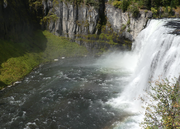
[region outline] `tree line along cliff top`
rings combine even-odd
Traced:
[[[98,9],[101,5],[106,3],[110,4],[115,7],[123,10],[123,12],[125,12],[127,11],[133,14],[134,17],[137,17],[139,13],[139,10],[152,11],[153,15],[154,18],[159,17],[167,17],[178,16],[179,18],[180,8],[180,1],[178,0],[60,0],[61,2],[70,3],[74,5],[79,5],[81,4],[89,6],[93,6]],[[34,10],[38,11],[37,7],[38,8],[42,8],[42,4],[43,0],[29,0],[30,7],[35,8],[37,8]],[[59,1],[57,0],[52,0],[51,3],[58,4]],[[52,13],[51,15],[53,15]],[[46,18],[47,20],[47,17]]]
[[[167,17],[178,16],[179,18],[180,8],[179,6],[180,4],[179,0],[109,0],[108,3],[113,5],[115,7],[121,9],[125,12],[126,11],[128,11],[132,13],[136,16],[139,11],[139,10],[152,11],[153,15],[154,18],[159,17]]]

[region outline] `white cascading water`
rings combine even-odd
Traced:
[[[166,78],[170,79],[176,77],[177,79],[180,74],[180,36],[173,34],[169,34],[175,29],[166,27],[166,24],[173,19],[162,19],[160,20],[151,20],[148,25],[144,30],[140,32],[134,43],[132,54],[138,56],[132,56],[132,59],[137,58],[137,60],[131,65],[136,65],[136,67],[130,79],[130,83],[126,87],[119,97],[111,100],[107,103],[119,108],[124,109],[135,114],[130,119],[123,122],[119,123],[119,125],[114,128],[117,129],[128,129],[132,128],[133,129],[140,128],[139,124],[142,120],[144,114],[139,112],[142,111],[141,107],[141,103],[138,97],[145,92],[143,91],[148,88],[150,81],[158,80],[159,76],[162,79]],[[174,19],[172,20],[178,22],[178,19]],[[136,64],[137,61],[137,65]]]

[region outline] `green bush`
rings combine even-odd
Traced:
[[[151,0],[140,0],[136,1],[139,7],[139,8],[144,9],[150,9],[151,4]]]
[[[138,5],[140,8],[144,8],[145,6],[144,1],[140,0],[141,1],[137,1]]]
[[[130,3],[130,1],[129,0],[125,0],[117,1],[117,0],[113,2],[112,5],[117,8],[124,10],[122,11],[125,12],[126,11]]]
[[[160,128],[167,129],[178,129],[180,126],[179,116],[180,112],[180,108],[179,91],[179,87],[180,85],[178,80],[176,83],[176,79],[173,79],[173,85],[169,80],[165,79],[166,80],[157,81],[152,85],[150,86],[150,90],[146,92],[146,105],[144,108],[146,109],[145,114],[144,120],[141,124],[143,128],[144,129],[156,129]],[[143,102],[144,102],[144,98],[141,98]],[[148,98],[148,103],[147,101]]]
[[[126,29],[126,25],[123,24],[121,28],[122,32],[123,31]]]
[[[172,13],[172,7],[168,6],[167,9],[168,7],[168,13]]]
[[[113,6],[117,8],[121,8],[121,1],[114,1],[112,4]]]
[[[143,11],[146,13],[148,13],[148,10]]]
[[[121,5],[120,6],[124,13],[128,8],[129,4],[130,4],[128,0],[122,0],[121,3]]]
[[[130,24],[130,18],[127,22],[128,27]]]
[[[134,5],[129,6],[128,11],[133,14],[131,15],[135,18],[137,18],[139,14],[139,9],[137,4],[132,4]]]
[[[157,10],[155,8],[151,7],[151,9],[152,13],[153,13],[157,14]]]
[[[151,10],[153,14],[154,19],[158,14],[157,12],[158,12],[155,8],[151,7]]]

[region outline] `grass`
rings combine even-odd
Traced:
[[[49,59],[61,57],[63,56],[68,57],[83,56],[81,55],[87,54],[87,49],[86,51],[85,47],[81,46],[74,42],[71,42],[62,37],[58,37],[54,35],[49,33],[48,31],[44,31],[43,34],[47,37],[48,41],[47,43],[47,47],[43,54],[45,55],[43,55],[46,59],[50,60]]]
[[[21,79],[30,72],[31,72],[33,68],[37,66],[41,63],[52,61],[53,59],[63,57],[61,56],[69,57],[73,57],[82,56],[86,54],[87,54],[87,52],[86,48],[77,44],[78,43],[71,42],[61,37],[56,36],[47,31],[37,31],[30,35],[24,34],[18,37],[22,37],[18,41],[12,40],[4,40],[0,39],[0,89],[12,84],[12,83]]]

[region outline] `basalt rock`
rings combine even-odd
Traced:
[[[134,40],[140,31],[145,27],[149,17],[150,19],[152,16],[152,12],[148,11],[150,12],[140,11],[140,12],[138,17],[134,18],[131,13],[127,12],[123,12],[123,11],[117,8],[116,8],[109,4],[106,4],[105,13],[107,17],[108,22],[110,22],[111,26],[112,27],[114,31],[118,33],[118,32],[122,31],[122,27],[125,26],[126,26],[125,29],[122,34],[125,37],[131,40]]]
[[[77,36],[78,35],[93,34],[97,32],[96,26],[99,19],[99,9],[95,9],[94,7],[82,5],[74,5],[69,3],[61,2],[60,2],[54,6],[54,8],[49,7],[47,3],[46,4],[44,0],[43,4],[45,5],[44,11],[49,9],[49,13],[51,13],[51,12],[57,15],[58,19],[56,21],[52,20],[51,20],[47,26],[47,30],[48,29],[53,33],[56,35],[60,35],[71,38],[71,39],[75,39]]]
[[[135,18],[130,13],[126,12],[124,12],[121,10],[112,6],[112,5],[103,3],[103,5],[100,5],[98,9],[92,6],[88,6],[83,4],[77,5],[66,2],[59,1],[58,4],[53,5],[52,0],[44,0],[43,2],[45,13],[45,14],[52,13],[56,14],[58,18],[56,20],[52,20],[48,23],[46,28],[51,32],[59,36],[64,36],[69,38],[79,43],[76,39],[80,38],[84,35],[91,34],[100,34],[100,32],[98,29],[98,22],[102,16],[105,16],[108,23],[110,23],[112,30],[117,33],[121,36],[126,38],[133,41],[138,34],[145,26],[148,20],[148,19],[152,17],[152,12],[148,12],[140,11],[139,17]],[[122,28],[125,24],[126,28],[122,31]]]

